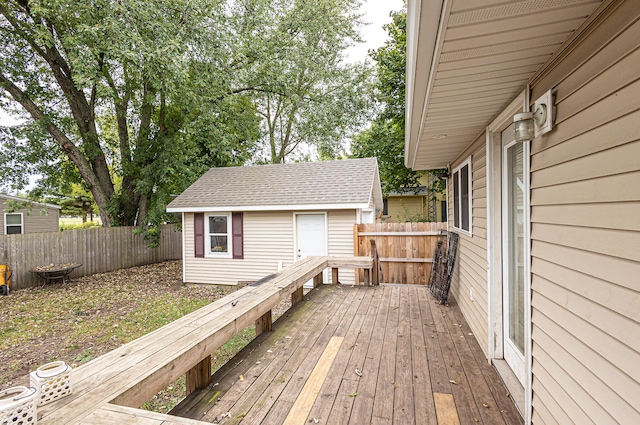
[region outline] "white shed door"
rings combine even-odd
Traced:
[[[327,239],[326,216],[323,212],[322,214],[296,214],[296,256],[295,261],[311,256],[323,256],[327,255]],[[312,286],[312,281],[304,285],[307,287]]]

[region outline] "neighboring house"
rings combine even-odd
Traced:
[[[389,193],[384,199],[384,205],[382,218],[388,221],[397,222],[402,222],[423,220],[427,220],[435,222],[446,221],[446,194],[431,190],[433,179],[438,178],[430,174],[425,173],[419,180],[421,185],[417,189],[408,189]]]
[[[257,280],[308,255],[354,256],[353,224],[373,222],[377,211],[382,210],[382,196],[376,158],[352,160],[220,168],[212,168],[166,207],[168,212],[182,213],[183,233],[183,282],[230,285]],[[346,270],[340,273],[340,282],[347,284],[354,283],[354,270]]]
[[[528,424],[640,424],[640,196],[640,3],[636,0],[538,0],[506,2],[502,0],[409,0],[407,20],[407,120],[405,165],[417,170],[449,167],[449,224],[460,235],[459,260],[451,291],[486,355],[503,377]],[[554,119],[552,129],[544,134],[547,119],[541,115],[538,133],[515,142],[514,115],[539,108],[543,102]]]
[[[60,207],[56,205],[34,202],[18,197],[0,194],[0,234],[22,234],[44,232],[59,232],[59,217]],[[11,209],[7,201],[24,202],[30,202],[30,207],[10,212]]]

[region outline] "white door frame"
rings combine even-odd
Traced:
[[[510,332],[509,324],[504,318],[508,316],[509,302],[504,302],[508,298],[509,288],[504,284],[502,285],[503,295],[503,357],[512,368],[524,387],[526,383],[526,370],[524,353],[520,353],[517,347],[511,342],[507,336]],[[524,234],[524,250],[523,255],[525,259],[524,269],[523,269],[525,284],[525,304],[524,308],[526,311],[526,294],[530,292],[526,288],[530,268],[526,259],[529,258],[529,248],[526,241],[530,240],[529,233],[530,222],[529,213],[530,208],[529,181],[529,141],[523,143],[523,176],[525,181],[523,182],[524,202],[523,208]],[[508,149],[519,143],[514,140],[502,145],[502,202],[503,231],[502,234],[502,267],[503,277],[502,282],[506,281],[507,274],[506,270],[512,259],[509,254],[509,237],[504,231],[504,222],[508,215],[508,206],[506,202],[505,192],[507,188],[508,171],[505,165]],[[515,364],[518,370],[513,369]],[[525,324],[527,322],[525,313]]]
[[[486,129],[487,181],[487,207],[488,211],[487,230],[487,247],[488,253],[487,276],[489,301],[488,309],[489,339],[488,343],[489,363],[496,359],[504,359],[503,332],[503,290],[502,247],[503,243],[502,228],[502,153],[501,132],[513,122],[513,116],[517,113],[529,110],[529,96],[530,90],[528,85],[524,91],[505,108]],[[532,382],[531,317],[531,260],[530,249],[531,245],[530,190],[526,193],[525,201],[525,230],[525,354],[524,413],[525,425],[529,425],[531,421],[532,407]],[[530,142],[526,142],[524,159],[526,186],[530,188]]]

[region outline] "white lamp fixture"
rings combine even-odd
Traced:
[[[527,141],[551,131],[553,124],[553,115],[552,111],[553,103],[552,94],[550,90],[534,102],[534,112],[525,112],[514,115],[514,122],[515,126],[514,133],[516,142],[522,142]]]

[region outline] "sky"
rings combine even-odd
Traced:
[[[370,24],[363,27],[361,31],[364,42],[352,47],[348,49],[347,54],[350,62],[361,62],[366,58],[369,49],[375,49],[383,45],[387,38],[387,33],[382,27],[383,25],[392,22],[388,14],[392,11],[398,11],[402,9],[403,5],[403,0],[364,0],[359,12],[364,13],[363,20]]]

